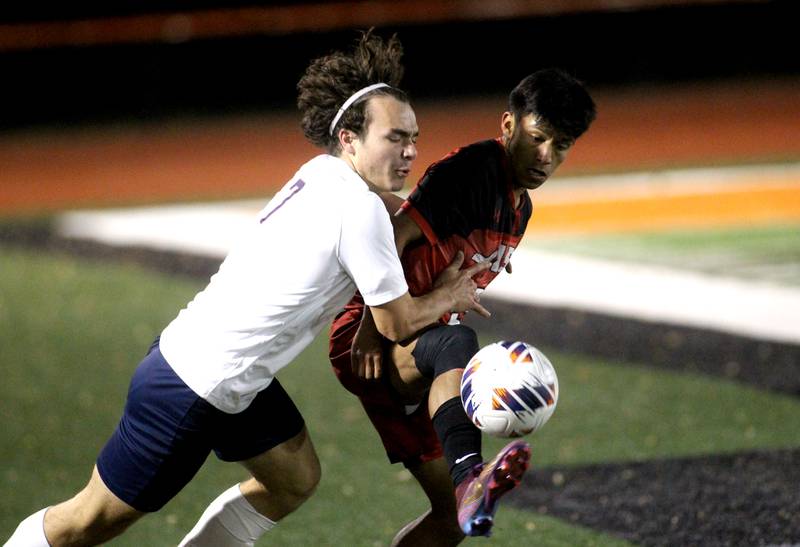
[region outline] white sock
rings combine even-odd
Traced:
[[[192,530],[182,540],[178,547],[252,547],[263,534],[274,527],[276,523],[257,512],[242,494],[237,484],[227,490],[211,503]]]
[[[50,547],[44,532],[44,515],[48,508],[44,508],[24,519],[18,526],[14,533],[4,545],[4,547]]]

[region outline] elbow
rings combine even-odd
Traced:
[[[394,343],[399,343],[411,337],[416,332],[411,324],[406,321],[400,321],[396,322],[393,322],[380,328],[381,335]]]
[[[382,336],[388,340],[393,343],[398,343],[402,340],[408,337],[404,330],[391,328],[381,332]]]
[[[375,326],[382,336],[395,343],[400,343],[413,337],[419,330],[427,325],[430,320],[431,310],[424,300],[419,302],[407,293],[402,297],[398,298],[389,305],[372,307],[372,314]]]

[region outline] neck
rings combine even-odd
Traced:
[[[527,191],[524,187],[516,186],[513,190],[513,194],[515,197],[515,206],[518,207],[521,205],[523,196]]]
[[[370,191],[377,193],[379,193],[383,191],[371,182],[361,173],[353,160],[353,156],[342,151],[337,157],[343,161],[367,186]]]

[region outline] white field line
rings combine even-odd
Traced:
[[[800,288],[707,275],[675,269],[601,260],[521,248],[516,250],[512,258],[513,274],[501,274],[486,291],[486,295],[515,302],[588,311],[655,322],[704,328],[762,339],[796,344],[800,342]]]
[[[514,275],[503,274],[489,288],[487,296],[550,306],[572,308],[651,321],[693,326],[781,342],[800,343],[800,288],[707,275],[666,268],[600,260],[533,250],[524,247],[516,250],[512,260]],[[111,210],[69,212],[59,218],[57,228],[62,236],[92,240],[119,246],[142,246],[222,258],[265,203],[261,200],[211,204],[197,204]],[[608,177],[555,180],[548,184],[572,187],[573,196],[595,189],[607,198],[611,192],[640,192],[649,185],[654,191],[696,193],[706,188],[729,188],[744,179],[751,181],[758,176],[800,179],[800,164],[789,166],[738,168],[734,170],[690,170],[665,173],[630,174]]]
[[[259,201],[239,201],[214,204],[194,204],[91,211],[73,211],[61,215],[57,221],[57,232],[64,237],[91,240],[117,246],[143,246],[160,250],[177,251],[223,258],[237,240],[238,234],[252,221],[265,202]]]

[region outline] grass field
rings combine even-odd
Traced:
[[[0,498],[0,538],[6,538],[22,518],[39,508],[69,496],[84,484],[96,454],[118,421],[131,372],[151,340],[204,283],[197,280],[167,276],[131,266],[102,264],[0,248],[0,360],[5,379],[0,388],[0,491],[14,494]],[[535,466],[617,461],[800,445],[800,401],[727,382],[560,353],[544,348],[558,369],[562,396],[552,421],[533,437]],[[300,511],[286,519],[263,543],[274,545],[386,545],[396,529],[422,511],[425,505],[411,478],[401,467],[387,465],[379,444],[356,400],[339,387],[328,366],[323,335],[280,377],[304,413],[323,464],[323,480],[317,493]],[[162,511],[141,521],[113,545],[174,545],[218,492],[244,476],[239,466],[219,463],[212,455],[196,479]],[[504,508],[490,545],[622,545],[620,541],[535,513]],[[500,446],[499,440],[487,440],[486,453]]]
[[[587,256],[692,270],[713,275],[721,275],[793,285],[800,285],[800,223],[781,223],[750,226],[695,230],[662,230],[658,231],[576,236],[535,236],[525,239],[526,246]]]

